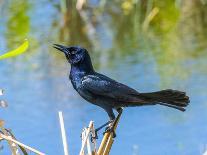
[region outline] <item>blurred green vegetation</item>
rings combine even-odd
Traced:
[[[28,48],[29,44],[28,40],[25,40],[23,44],[22,44],[18,47],[17,48],[10,51],[2,55],[0,55],[0,60],[1,60],[13,57],[17,56],[25,52],[26,52],[27,48]]]
[[[11,49],[12,49],[18,46],[22,41],[28,37],[28,33],[30,32],[30,19],[27,13],[28,13],[29,5],[28,0],[20,0],[22,1],[11,0],[8,5],[8,18],[6,24],[7,31],[5,33],[6,37],[9,41],[7,43],[7,47]]]
[[[32,38],[36,33],[40,33],[39,38],[34,39],[31,42],[32,51],[34,46],[38,46],[43,47],[43,44],[47,44],[48,49],[51,45],[50,41],[61,42],[70,45],[80,45],[88,49],[93,52],[92,56],[95,60],[96,67],[106,66],[110,67],[113,66],[113,59],[124,59],[125,57],[132,56],[134,57],[141,52],[147,56],[152,57],[156,63],[157,71],[162,79],[167,79],[169,80],[162,80],[171,83],[169,79],[171,77],[187,78],[193,69],[198,69],[206,74],[205,64],[199,63],[192,66],[185,65],[189,60],[200,59],[207,55],[207,0],[167,0],[163,1],[157,0],[134,0],[110,1],[102,0],[98,1],[66,0],[41,2],[40,5],[51,5],[50,9],[57,11],[56,16],[50,17],[51,26],[47,33],[41,30],[41,26],[37,32],[31,29],[31,18],[34,18],[32,14],[34,2],[29,0],[20,0],[18,1],[12,0],[7,3],[1,5],[8,5],[6,21],[6,30],[5,35],[7,39],[7,47],[10,48],[14,47],[25,38]],[[78,10],[76,7],[78,2],[83,3]],[[138,63],[142,58],[137,57],[134,61]],[[41,15],[38,20],[42,22]],[[50,21],[45,20],[46,23]],[[169,85],[167,83],[162,85]]]

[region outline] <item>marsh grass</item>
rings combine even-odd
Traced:
[[[28,150],[35,153],[35,154],[39,155],[43,155],[45,154],[28,146],[18,141],[17,140],[16,138],[10,129],[5,128],[5,121],[0,118],[0,143],[1,141],[5,141],[7,142],[9,147],[8,149],[10,150],[11,154],[12,155],[21,155],[21,154],[25,155],[29,155],[28,151],[26,150]],[[8,106],[7,102],[3,101],[5,100],[0,100],[0,108],[4,108]],[[3,89],[0,89],[0,96],[2,96],[4,92]],[[1,153],[1,149],[0,151]]]

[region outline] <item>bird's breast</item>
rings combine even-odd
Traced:
[[[81,87],[79,87],[77,91],[81,97],[82,97],[86,100],[92,103],[94,103],[96,100],[95,96]]]
[[[81,85],[81,81],[80,78],[76,77],[74,78],[73,79],[72,77],[71,82],[75,90],[78,90],[79,89]]]
[[[82,76],[78,76],[78,74],[74,75],[75,74],[70,74],[69,78],[70,78],[73,88],[78,92],[80,96],[84,98],[86,100],[90,102],[93,102],[94,100],[94,98],[93,98],[91,93],[84,89],[83,85],[82,84]]]
[[[84,75],[84,72],[76,71],[71,71],[70,74],[69,79],[70,79],[73,86],[76,91],[81,85],[81,80]]]

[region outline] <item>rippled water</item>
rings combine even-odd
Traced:
[[[70,67],[63,55],[52,48],[52,43],[61,43],[69,45],[81,45],[88,49],[92,57],[96,70],[130,86],[142,92],[153,91],[170,88],[186,91],[192,100],[185,113],[172,109],[159,106],[128,108],[124,110],[117,132],[117,136],[112,149],[112,154],[139,154],[143,155],[178,154],[189,155],[202,154],[206,148],[207,142],[207,87],[206,83],[207,75],[207,11],[205,4],[185,0],[182,4],[178,4],[173,1],[158,2],[143,4],[139,2],[133,5],[131,1],[115,2],[89,1],[86,8],[80,13],[76,11],[74,2],[68,8],[68,12],[61,11],[58,0],[44,0],[36,1],[28,0],[11,1],[0,1],[0,54],[20,45],[25,38],[29,39],[30,47],[27,53],[16,58],[0,61],[0,87],[6,90],[3,98],[8,101],[9,107],[5,109],[0,109],[1,119],[5,120],[7,128],[11,128],[13,132],[19,140],[50,155],[63,154],[58,118],[58,110],[63,110],[69,145],[69,153],[78,154],[81,143],[80,134],[83,127],[88,125],[90,120],[94,120],[96,125],[102,124],[108,119],[106,113],[101,109],[88,103],[79,97],[72,87],[68,79]],[[159,12],[147,26],[143,26],[147,16],[154,7],[159,8]],[[0,154],[9,154],[6,143]]]

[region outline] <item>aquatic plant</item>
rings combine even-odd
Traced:
[[[21,45],[17,48],[6,53],[2,55],[0,55],[0,60],[8,58],[17,56],[25,52],[26,52],[26,51],[28,48],[29,44],[28,40],[25,40],[22,45]]]

